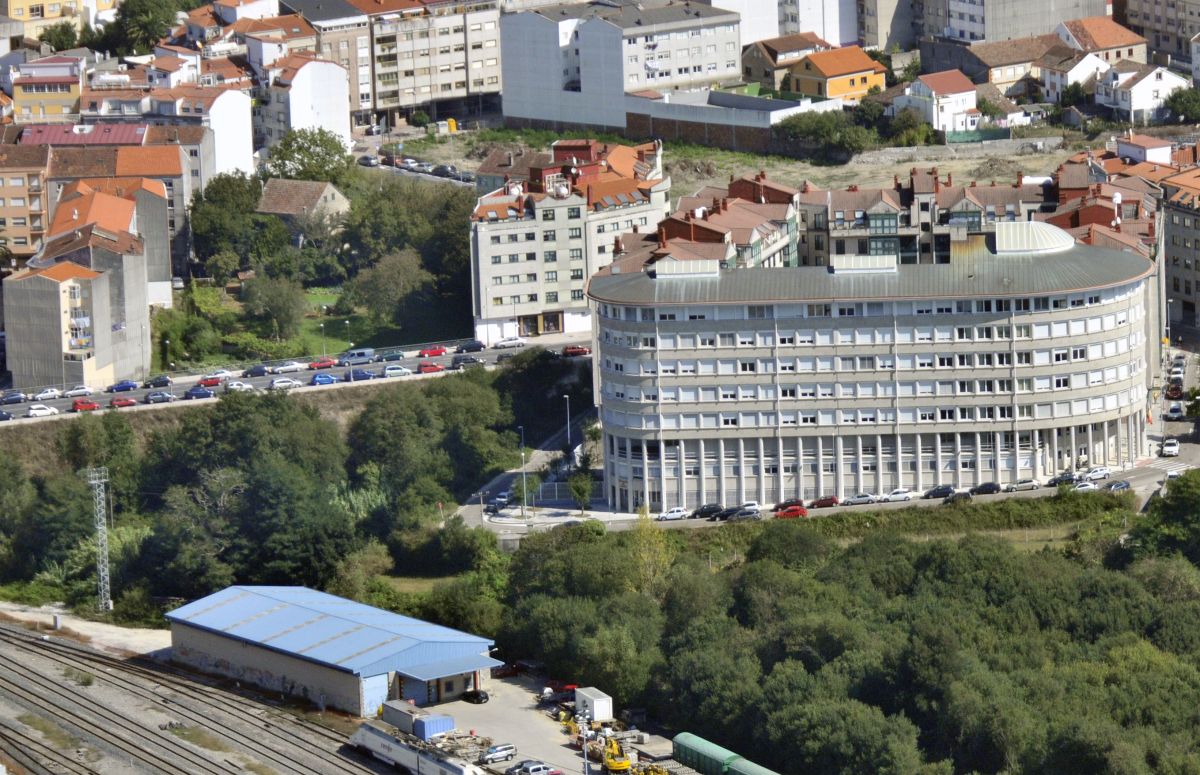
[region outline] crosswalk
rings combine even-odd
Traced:
[[[1191,466],[1189,463],[1182,461],[1177,458],[1159,458],[1148,464],[1147,467],[1162,470],[1167,472],[1188,470]]]

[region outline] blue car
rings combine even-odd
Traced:
[[[0,399],[0,404],[6,405],[22,403],[29,399],[25,393],[18,391],[11,391],[4,394]]]
[[[0,410],[0,421],[8,421],[13,419],[13,415],[9,412]]]
[[[183,397],[188,400],[199,399],[213,398],[215,395],[214,391],[205,387],[199,385],[195,385],[186,391]]]
[[[143,401],[148,404],[168,403],[175,400],[176,396],[170,392],[162,391],[154,391],[145,395]]]
[[[110,393],[134,391],[139,388],[139,384],[135,381],[126,379],[108,386],[104,391]]]
[[[337,383],[338,379],[335,375],[323,372],[321,372],[313,375],[309,382],[309,385],[329,385]]]
[[[343,374],[342,381],[346,382],[363,381],[373,379],[378,375],[374,372],[363,369],[352,369]]]

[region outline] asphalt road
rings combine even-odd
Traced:
[[[311,391],[335,389],[353,384],[362,384],[361,379],[355,383],[348,381],[349,367],[314,370],[308,369],[306,361],[300,361],[306,364],[305,369],[297,372],[246,378],[241,377],[242,369],[228,369],[235,374],[228,380],[249,383],[257,392],[266,391],[273,379],[287,377],[299,380],[304,385],[291,390]],[[173,386],[166,388],[145,388],[140,386],[134,390],[115,393],[104,392],[104,386],[93,386],[92,399],[101,405],[101,410],[110,410],[109,401],[116,397],[134,399],[138,404],[138,408],[150,409],[168,404],[145,404],[147,394],[161,390],[171,392],[177,399],[171,403],[202,403],[215,400],[226,392],[224,386],[209,388],[215,392],[214,398],[189,400],[184,397],[185,392],[201,379],[203,375],[175,375]],[[447,345],[447,355],[422,358],[417,357],[417,350],[403,350],[403,359],[357,366],[352,369],[381,373],[386,366],[401,365],[415,373],[411,376],[372,379],[370,383],[388,383],[397,381],[436,377],[455,372],[448,369],[454,357],[453,345]],[[13,416],[12,422],[28,423],[59,418],[69,415],[74,398],[64,398],[42,401],[30,399],[25,402],[0,406],[0,410],[10,412]],[[500,355],[520,353],[521,348],[499,349],[494,348],[470,354],[484,361],[485,367],[494,367]],[[31,405],[38,403],[58,409],[58,416],[29,418],[24,416]],[[309,381],[318,373],[332,375],[340,381],[333,385],[308,385]],[[426,362],[438,364],[447,370],[423,375],[418,373],[418,364]],[[377,353],[397,351],[393,349],[377,349]],[[580,337],[577,342],[564,343],[586,343],[586,337]],[[562,345],[557,341],[552,351],[557,351]],[[117,411],[126,411],[134,407],[128,407]],[[533,339],[530,346],[537,344]]]

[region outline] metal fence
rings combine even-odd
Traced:
[[[1011,139],[1011,130],[1007,128],[993,127],[967,131],[945,131],[945,140],[947,144],[970,143],[1006,139]]]

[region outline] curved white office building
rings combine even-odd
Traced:
[[[629,251],[591,279],[588,292],[595,309],[597,399],[604,432],[606,498],[616,510],[773,500],[933,487],[1044,478],[1079,465],[1128,466],[1144,455],[1151,368],[1158,361],[1156,265],[1137,254],[1082,245],[1054,226],[1033,222],[1001,222],[993,234],[953,234],[948,264],[903,264],[872,238],[870,255],[834,255],[828,267],[730,269],[719,256],[699,254],[656,235],[625,235]]]

